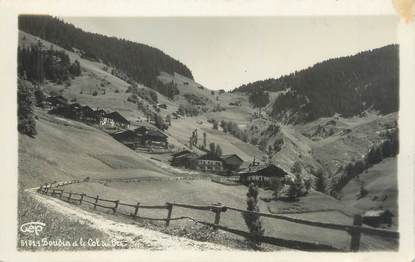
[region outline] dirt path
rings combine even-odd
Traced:
[[[111,239],[114,239],[122,243],[129,244],[133,243],[133,248],[137,248],[155,250],[200,250],[230,250],[230,248],[216,244],[196,241],[185,238],[168,235],[163,233],[143,228],[136,225],[112,221],[98,214],[92,213],[57,199],[38,194],[32,189],[28,189],[27,192],[35,199],[47,207],[47,208],[60,213],[69,219],[74,220],[80,223],[85,223],[92,227],[109,235]]]

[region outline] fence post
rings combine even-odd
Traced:
[[[65,191],[61,190],[60,194],[60,198],[61,200],[63,196],[63,192]]]
[[[221,208],[214,208],[215,216],[214,224],[217,225],[219,224],[220,220]]]
[[[79,199],[80,203],[78,204],[82,205],[83,200],[85,193],[82,193],[80,196],[80,201]]]
[[[352,229],[350,233],[351,237],[350,248],[351,251],[356,252],[359,250],[361,235],[361,231],[358,229]],[[360,227],[362,224],[362,216],[360,215],[355,215],[353,221],[353,225],[356,226]]]
[[[99,196],[98,194],[95,199],[94,208],[94,210],[96,210],[96,206],[98,202]]]
[[[54,197],[56,192],[55,188],[54,190],[53,188],[52,191],[51,196]]]
[[[173,208],[173,204],[168,202],[165,204],[167,205],[168,213],[166,223],[166,227],[169,226],[172,213]]]
[[[72,193],[73,192],[70,192],[68,198],[68,202],[70,202],[71,201]]]
[[[45,194],[48,194],[49,188],[47,186],[45,189]]]
[[[138,201],[135,207],[134,216],[135,217],[139,216],[138,215],[138,211],[140,203]]]
[[[117,207],[118,209],[119,201],[118,199],[116,202],[115,200],[115,207],[113,209],[113,213],[116,213]]]

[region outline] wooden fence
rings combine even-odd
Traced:
[[[380,229],[376,229],[362,226],[362,217],[359,215],[354,215],[353,225],[345,225],[305,220],[282,215],[258,212],[254,212],[227,206],[220,204],[215,204],[206,206],[202,205],[192,205],[180,203],[174,203],[168,202],[164,205],[142,205],[138,202],[134,204],[123,203],[118,200],[103,199],[98,195],[94,196],[90,196],[84,193],[67,192],[58,188],[66,185],[81,182],[78,180],[57,183],[53,184],[46,184],[40,187],[37,192],[55,197],[67,202],[80,205],[87,204],[96,210],[98,207],[110,210],[114,213],[118,213],[129,216],[134,219],[144,219],[156,221],[164,221],[166,226],[169,226],[171,220],[189,219],[201,224],[206,225],[248,238],[252,237],[250,233],[220,225],[221,213],[231,210],[237,212],[255,214],[262,217],[277,219],[310,226],[347,232],[351,237],[350,244],[350,250],[355,252],[359,250],[361,235],[364,234],[378,236],[385,238],[395,239],[399,239],[399,232]],[[263,235],[260,239],[261,242],[294,249],[309,251],[342,251],[337,248],[316,242],[307,242],[282,239]],[[173,207],[184,208],[209,212],[213,212],[215,214],[213,222],[200,221],[190,217],[172,217]],[[155,209],[166,210],[166,218],[152,218],[139,215],[139,209]],[[131,212],[126,214],[119,211],[120,205],[129,208]]]

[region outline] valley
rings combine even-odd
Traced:
[[[299,101],[290,109],[282,99],[287,94],[297,94],[288,85],[298,86],[294,80],[271,81],[273,87],[260,89],[270,100],[261,108],[252,103],[252,95],[246,86],[232,91],[212,90],[196,82],[191,75],[183,76],[188,68],[164,54],[156,54],[171,62],[159,63],[170,70],[174,63],[183,73],[158,71],[155,78],[139,82],[136,75],[125,73],[132,68],[122,70],[113,63],[88,57],[85,52],[76,48],[68,49],[20,30],[19,35],[19,48],[30,48],[36,45],[42,50],[54,49],[64,52],[71,62],[78,61],[81,69],[80,76],[71,76],[62,82],[45,79],[40,83],[19,75],[19,83],[50,97],[62,97],[72,105],[88,106],[95,111],[117,112],[128,121],[128,127],[113,126],[104,128],[102,118],[89,122],[52,113],[48,108],[36,106],[33,110],[37,134],[33,137],[20,133],[18,156],[19,188],[22,194],[28,194],[25,190],[53,182],[77,179],[85,182],[66,186],[66,190],[134,203],[162,205],[169,201],[198,205],[222,204],[245,210],[247,186],[239,182],[240,170],[249,170],[256,165],[275,166],[286,172],[286,184],[280,194],[285,197],[287,189],[298,176],[302,185],[309,184],[306,193],[291,201],[276,198],[272,183],[259,187],[259,210],[268,214],[284,214],[290,217],[322,222],[352,225],[354,215],[362,215],[371,210],[389,210],[394,216],[388,230],[398,230],[397,154],[399,149],[398,126],[398,111],[388,103],[388,112],[382,112],[377,104],[351,115],[338,113],[308,117]],[[272,219],[262,218],[265,235],[285,239],[320,243],[344,250],[349,248],[350,234]],[[171,166],[174,155],[185,150],[200,157],[215,153],[217,158],[228,155],[235,155],[242,161],[236,170],[202,170],[200,166],[189,168],[182,166]],[[144,143],[134,147],[115,138],[114,134],[130,131],[134,133],[141,127],[165,136],[167,143],[165,147]],[[359,250],[396,250],[399,242],[371,236],[363,236]],[[230,210],[222,214],[221,225],[240,230],[249,231],[241,214]],[[174,211],[174,216],[186,216],[210,222],[214,220],[214,212],[209,216],[193,210],[179,209]],[[179,220],[171,223],[173,228],[184,228],[193,222]],[[164,215],[165,211],[146,210],[145,216],[156,217]],[[267,251],[279,250],[280,246],[264,245]],[[159,224],[153,223],[154,230],[164,231]],[[236,184],[217,183],[218,179],[232,182]],[[92,212],[88,208],[78,207],[81,212]],[[20,202],[21,210],[26,208],[24,202]],[[298,100],[304,99],[304,94],[300,94]],[[209,248],[220,249],[212,244]],[[242,242],[243,237],[234,237]],[[315,104],[309,104],[314,110]]]

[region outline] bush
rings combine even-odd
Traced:
[[[92,94],[93,96],[97,96],[98,94],[97,90],[96,92],[95,90]]]

